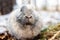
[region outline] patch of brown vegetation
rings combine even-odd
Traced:
[[[0,35],[0,40],[17,40],[15,38],[11,36],[8,32],[6,32],[1,34]]]

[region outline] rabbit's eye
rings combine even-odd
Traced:
[[[25,13],[22,14],[25,15]]]

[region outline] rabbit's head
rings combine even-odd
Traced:
[[[36,20],[37,20],[33,12],[33,10],[28,8],[29,7],[23,6],[20,11],[21,11],[21,14],[17,17],[17,21],[22,24],[25,25],[31,25],[35,24]]]

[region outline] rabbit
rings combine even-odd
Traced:
[[[9,33],[18,39],[19,39],[23,40],[32,39],[39,34],[40,34],[42,26],[42,22],[40,18],[39,19],[38,15],[35,14],[33,9],[30,7],[26,6],[22,6],[21,9],[16,9],[14,12],[13,10],[10,16],[8,21],[8,25],[7,29],[9,30]]]

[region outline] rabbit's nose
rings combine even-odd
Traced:
[[[30,18],[32,18],[32,16],[24,16],[29,19]]]

